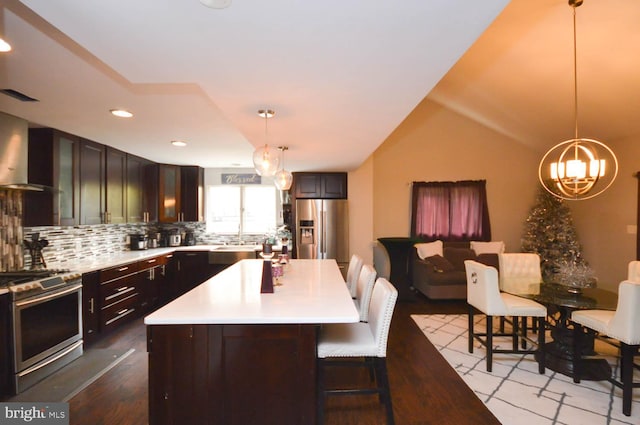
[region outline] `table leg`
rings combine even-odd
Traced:
[[[547,326],[549,327],[552,341],[544,345],[546,367],[552,370],[573,378],[574,329],[570,321],[572,309],[570,308],[554,306],[548,306]],[[606,359],[584,359],[582,362],[582,370],[580,378],[584,380],[607,380],[611,375],[611,368]],[[586,332],[581,339],[581,355],[586,356],[595,354],[594,349],[594,336],[593,332]]]

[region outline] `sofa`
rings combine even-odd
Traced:
[[[410,258],[412,278],[412,287],[430,299],[466,299],[467,293],[464,261],[470,259],[495,267],[499,269],[498,253],[504,252],[504,242],[482,242],[476,241],[458,242],[434,241],[434,242],[414,244]]]

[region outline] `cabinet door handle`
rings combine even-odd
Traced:
[[[152,260],[148,260],[147,263],[152,264],[150,263],[154,263],[158,260],[156,259],[150,259]]]
[[[130,268],[127,266],[125,267],[120,268],[116,271],[121,272],[128,270]]]
[[[115,314],[119,315],[123,314],[128,311],[128,309],[124,309],[119,311]]]
[[[120,292],[128,290],[130,288],[127,286],[123,287],[121,287],[116,289],[117,292]]]
[[[90,314],[94,314],[94,298],[92,297],[89,301],[89,310]]]

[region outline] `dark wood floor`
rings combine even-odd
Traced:
[[[409,315],[419,313],[466,313],[466,303],[447,301],[434,302],[422,297],[415,302],[399,302],[396,308],[389,337],[387,359],[396,425],[452,424],[459,425],[496,425],[500,424],[451,368],[413,322]],[[136,351],[70,401],[70,424],[75,425],[141,425],[148,424],[146,331],[143,322],[139,319],[119,331],[96,343],[95,347],[133,347]],[[345,396],[332,398],[326,405],[326,425],[364,425],[385,424],[385,416],[376,396]],[[337,372],[327,377],[335,382],[355,377],[345,375],[342,369],[337,367]],[[367,376],[354,376],[365,380]]]

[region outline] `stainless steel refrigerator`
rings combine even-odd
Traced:
[[[295,233],[297,250],[296,254],[298,259],[335,259],[345,277],[349,261],[348,211],[347,200],[343,199],[334,200],[320,199],[298,199],[296,203],[295,217],[296,223]]]

